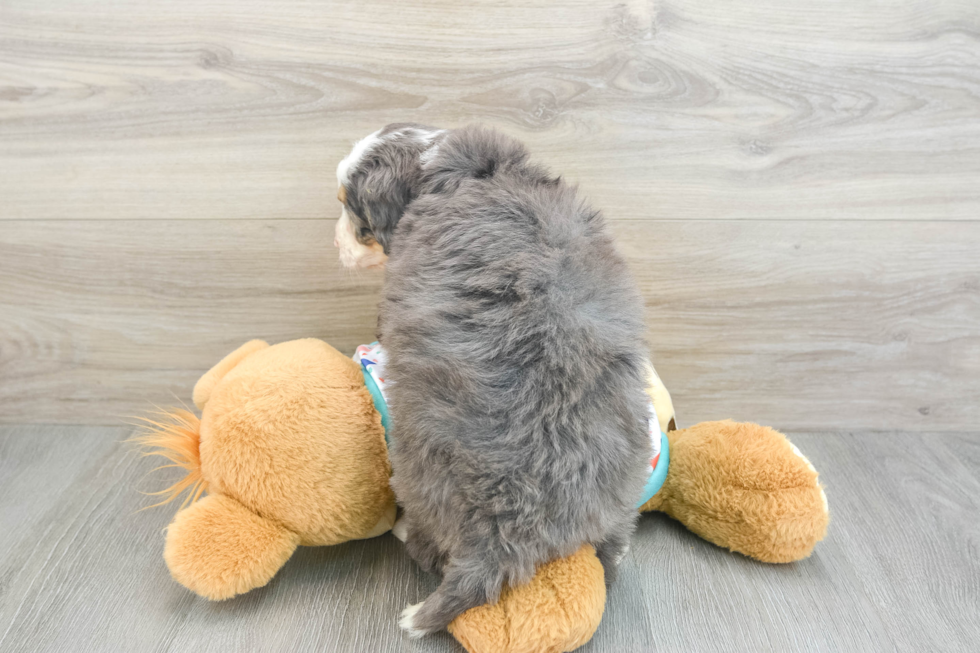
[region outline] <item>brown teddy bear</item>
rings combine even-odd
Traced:
[[[395,499],[387,483],[390,472],[385,436],[387,418],[378,368],[366,359],[377,351],[359,347],[359,364],[319,339],[301,339],[272,346],[253,340],[225,357],[196,383],[192,399],[202,413],[200,419],[188,411],[173,411],[137,440],[188,472],[185,478],[163,492],[166,503],[188,489],[192,490],[167,531],[164,558],[175,580],[209,600],[226,599],[266,584],[300,545],[319,546],[378,536],[395,526]],[[828,508],[814,468],[784,436],[766,427],[723,420],[674,431],[671,399],[651,368],[652,438],[663,440],[658,459],[651,461],[651,498],[643,500],[641,511],[663,511],[712,543],[766,562],[787,562],[807,557],[826,531]],[[474,608],[457,618],[448,629],[469,652],[571,651],[588,641],[599,625],[605,604],[604,574],[592,547],[585,545],[574,555],[542,565],[529,584],[505,589],[497,603]]]

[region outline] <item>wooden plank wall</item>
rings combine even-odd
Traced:
[[[727,416],[793,429],[968,430],[980,419],[980,3],[937,0],[719,3],[713,0],[455,3],[451,0],[338,2],[186,0],[165,3],[4,0],[0,7],[0,422],[111,424],[155,405],[187,401],[195,378],[225,353],[249,338],[323,337],[345,351],[371,338],[381,276],[340,271],[331,242],[337,208],[332,170],[354,140],[388,122],[410,120],[450,127],[476,121],[493,124],[528,142],[537,158],[571,179],[605,213],[643,287],[654,359],[674,397],[682,424]]]

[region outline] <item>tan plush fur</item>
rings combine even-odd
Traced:
[[[267,583],[300,545],[327,545],[377,535],[389,529],[394,521],[394,498],[388,485],[390,471],[383,429],[358,365],[322,341],[307,338],[274,345],[255,340],[232,352],[200,379],[193,396],[202,413],[200,419],[187,411],[175,411],[165,420],[147,420],[151,433],[137,440],[188,474],[162,493],[165,502],[188,490],[189,507],[180,509],[168,530],[164,556],[175,580],[209,599],[226,599]],[[713,422],[670,433],[670,463],[664,488],[641,509],[663,511],[716,544],[771,563],[805,558],[823,535],[828,521],[825,499],[812,466],[777,431],[752,424]],[[576,554],[541,566],[530,584],[505,589],[498,603],[475,608],[458,617],[448,629],[472,653],[558,653],[573,650],[590,640],[602,617],[606,595],[602,567],[590,546],[583,546]],[[658,378],[650,386],[663,427],[674,419],[669,395]],[[206,488],[209,496],[196,501]]]
[[[330,545],[379,534],[389,529],[394,520],[394,498],[388,485],[390,473],[384,431],[357,364],[320,340],[304,339],[272,346],[253,340],[226,357],[200,379],[193,394],[203,409],[200,420],[186,411],[175,411],[166,422],[148,420],[152,432],[138,441],[188,471],[187,477],[163,492],[167,501],[189,487],[192,506],[178,512],[167,534],[165,558],[174,578],[195,592],[212,599],[224,599],[266,584],[299,545]],[[205,487],[210,496],[193,504]]]
[[[795,561],[809,556],[815,544],[824,537],[829,519],[826,501],[815,471],[806,459],[796,452],[785,436],[770,428],[752,424],[722,421],[701,423],[690,428],[669,432],[670,458],[667,478],[662,490],[642,507],[641,511],[659,510],[676,519],[698,535],[718,545],[765,562],[778,563]]]
[[[600,623],[605,604],[605,586],[602,567],[591,546],[587,545],[571,556],[542,565],[528,584],[514,588],[505,588],[498,603],[471,609],[452,622],[448,629],[470,653],[562,653],[576,649],[590,639]]]
[[[200,469],[200,419],[189,411],[178,409],[170,413],[157,414],[163,421],[145,418],[139,419],[148,432],[144,435],[131,440],[145,448],[142,456],[158,456],[168,460],[170,464],[162,465],[153,470],[176,467],[183,469],[186,475],[164,490],[148,493],[152,496],[164,496],[160,502],[147,507],[151,508],[168,503],[190,489],[180,508],[196,501],[207,488]]]
[[[394,500],[387,484],[390,472],[383,429],[357,364],[320,340],[304,339],[260,349],[243,358],[219,380],[203,410],[201,429],[202,474],[212,493],[229,495],[256,513],[273,520],[298,534],[303,545],[331,545],[362,537],[374,527]]]
[[[290,557],[299,543],[300,536],[277,523],[259,516],[231,498],[223,495],[210,495],[178,513],[168,529],[164,557],[173,577],[179,582],[200,595],[212,600],[223,600],[266,584]]]

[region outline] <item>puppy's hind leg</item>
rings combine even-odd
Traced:
[[[411,637],[416,638],[444,629],[458,616],[471,608],[493,601],[498,598],[503,581],[502,573],[496,561],[491,562],[474,558],[470,559],[453,558],[445,565],[442,584],[422,603],[410,606],[403,611],[399,624]]]
[[[405,523],[405,537],[406,550],[410,557],[414,559],[423,570],[428,573],[442,574],[445,561],[445,555],[439,548],[434,539],[423,534],[421,530],[415,527],[410,523]]]

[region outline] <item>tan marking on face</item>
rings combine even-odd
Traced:
[[[346,204],[346,188],[342,184],[339,188],[337,197],[340,202]]]
[[[351,220],[344,205],[340,219],[336,222],[335,233],[335,244],[338,248],[342,265],[349,269],[358,268],[362,269],[379,268],[383,267],[387,259],[382,246],[374,240],[368,245],[363,244],[357,240]]]

